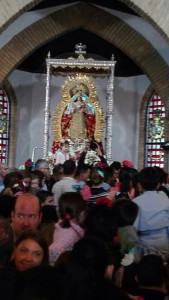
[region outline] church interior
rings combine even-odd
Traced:
[[[108,113],[107,106],[107,89],[109,82],[109,73],[99,71],[87,74],[94,83],[97,99],[103,115],[103,123],[102,134],[100,139],[105,149],[106,143],[110,142],[112,161],[130,160],[134,167],[140,170],[145,166],[160,166],[168,172],[168,159],[167,142],[169,138],[168,118],[169,104],[169,25],[168,18],[169,2],[164,0],[143,1],[135,0],[92,1],[20,0],[7,0],[2,2],[0,13],[0,59],[1,63],[0,74],[0,156],[2,162],[6,162],[11,167],[18,167],[34,155],[34,161],[43,156],[45,128],[45,115],[46,93],[50,93],[50,102],[47,119],[49,123],[47,135],[48,143],[48,151],[52,151],[52,147],[54,139],[53,122],[58,117],[57,109],[64,97],[63,88],[68,77],[74,73],[68,69],[59,70],[50,76],[50,91],[48,90],[46,58],[59,60],[78,59],[75,46],[81,44],[86,46],[84,57],[86,62],[87,60],[111,62],[113,57],[115,63],[114,72],[112,98],[112,130],[110,138],[107,134],[106,122]],[[85,69],[75,71],[85,75]]]

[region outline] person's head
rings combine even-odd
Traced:
[[[48,160],[42,159],[38,159],[35,164],[35,170],[39,170],[43,173],[45,177],[48,177],[50,174],[50,170],[49,165],[47,161]]]
[[[114,202],[112,206],[112,210],[114,218],[117,220],[118,226],[118,227],[122,227],[126,226],[133,225],[138,213],[138,206],[132,201],[128,199],[122,198],[124,199],[120,199]]]
[[[60,143],[60,147],[62,152],[67,153],[69,150],[69,142],[67,141],[63,141],[65,142]]]
[[[103,171],[100,170],[96,168],[93,168],[90,175],[91,184],[94,186],[100,185],[103,181],[104,177],[104,175]]]
[[[120,192],[126,192],[130,191],[130,189],[132,185],[131,172],[131,168],[127,167],[124,166],[124,167],[120,169],[119,175],[120,187]]]
[[[27,189],[30,185],[31,179],[31,175],[30,171],[26,170],[21,170],[20,173],[22,176],[22,182],[23,184]]]
[[[41,208],[42,207],[46,205],[54,206],[52,205],[54,205],[53,194],[52,192],[44,191],[45,190],[41,190],[39,191],[38,191],[36,195],[39,199],[41,204]]]
[[[34,195],[27,193],[15,198],[14,209],[12,212],[12,223],[15,234],[18,235],[27,229],[36,229],[40,223],[42,216],[42,214],[40,210],[40,202],[38,198]]]
[[[104,182],[110,185],[110,187],[113,183],[114,179],[114,174],[111,168],[109,167],[108,167],[104,169]]]
[[[14,198],[12,196],[6,195],[0,195],[0,216],[1,216],[9,220],[10,222],[11,220],[11,213],[13,209],[14,203]]]
[[[157,166],[153,167],[156,169],[159,175],[159,178],[160,184],[166,183],[167,182],[167,178],[168,174],[161,168]]]
[[[61,226],[64,227],[69,227],[70,225],[70,221],[74,220],[76,222],[79,224],[83,223],[85,215],[86,203],[80,194],[75,192],[68,192],[66,193],[65,193],[60,196],[58,205],[59,207],[59,211],[60,217],[62,221]]]
[[[31,180],[34,179],[36,179],[36,186],[37,184],[38,178],[39,180],[39,187],[42,188],[43,187],[45,183],[45,178],[47,177],[45,177],[43,172],[39,170],[35,170],[31,172]]]
[[[33,190],[37,190],[39,188],[40,184],[40,180],[39,176],[35,174],[31,174],[31,179],[30,188]]]
[[[109,265],[112,265],[112,260],[111,253],[109,248],[105,242],[95,237],[89,236],[81,239],[75,244],[70,256],[70,259],[68,267],[68,273],[71,277],[72,282],[77,283],[77,287],[83,283],[84,286],[92,284],[98,282],[106,277],[106,271]],[[77,278],[75,281],[75,277]]]
[[[63,165],[63,171],[65,176],[74,176],[74,175],[76,171],[76,165],[74,161],[72,160],[66,160]]]
[[[10,188],[16,184],[21,184],[22,182],[23,176],[19,173],[21,172],[15,171],[8,173],[4,178],[4,184],[5,188]]]
[[[46,205],[42,207],[41,212],[42,210],[42,215],[41,224],[44,223],[49,223],[53,222],[57,223],[58,219],[56,208],[55,206],[47,205]]]
[[[104,205],[98,204],[100,205],[94,205],[89,211],[86,217],[85,224],[85,229],[86,227],[85,234],[87,236],[94,236],[103,240],[106,242],[111,243],[113,242],[113,237],[117,235],[117,222],[115,218],[113,218],[113,216],[112,212],[110,208]]]
[[[5,163],[0,163],[0,179],[4,179],[4,178],[7,174],[8,173],[8,169],[9,169],[7,164]]]
[[[138,181],[141,186],[142,189],[146,191],[152,191],[157,189],[160,183],[160,180],[158,171],[153,167],[144,167],[140,172],[138,176]]]
[[[15,266],[19,271],[23,271],[30,268],[43,264],[47,264],[48,262],[48,248],[46,243],[39,231],[30,229],[25,231],[20,235],[16,241],[15,245],[14,256],[14,260]]]
[[[90,150],[97,151],[97,150],[99,147],[99,146],[95,141],[91,141],[90,146]]]
[[[84,164],[79,168],[77,170],[75,176],[78,181],[82,181],[86,182],[89,178],[89,177],[91,170],[90,166],[86,164]]]
[[[139,287],[146,288],[154,288],[165,289],[168,281],[168,276],[166,267],[164,264],[163,260],[160,256],[153,254],[148,255],[144,256],[138,264],[137,269],[137,278]]]
[[[114,161],[110,166],[110,167],[113,171],[116,178],[120,177],[119,176],[119,174],[121,167],[121,163],[118,161]]]
[[[9,264],[11,259],[12,254],[14,249],[14,235],[13,230],[10,223],[5,219],[1,217],[0,218],[0,268],[5,266]]]
[[[59,165],[55,165],[53,169],[53,178],[55,179],[55,183],[56,182],[62,179],[63,177],[63,164],[57,164]]]

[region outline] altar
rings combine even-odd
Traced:
[[[108,163],[112,163],[112,145],[113,123],[113,98],[115,61],[113,55],[111,61],[101,61],[85,58],[85,46],[81,44],[76,45],[76,52],[77,58],[59,59],[51,58],[49,53],[46,62],[47,67],[46,90],[44,125],[44,134],[43,157],[46,158],[49,156],[49,151],[56,152],[62,139],[69,140],[70,152],[75,158],[82,150],[86,141],[94,140],[98,142],[102,141],[103,128],[105,127],[106,132],[105,145],[105,153]],[[51,76],[55,76],[59,73],[63,73],[67,76],[61,88],[61,99],[57,105],[51,119],[50,104],[50,88]],[[104,114],[100,104],[97,87],[96,87],[94,78],[97,76],[101,76],[103,74],[107,77],[106,114]],[[53,138],[52,149],[49,149],[49,125],[52,119]]]

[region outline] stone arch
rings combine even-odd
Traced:
[[[156,0],[145,2],[147,1],[133,0],[119,0],[128,6],[140,15],[147,21],[155,27],[164,37],[167,41],[169,44],[169,24],[165,21],[169,19],[168,18],[169,3],[164,0]],[[0,32],[1,32],[18,17],[29,9],[33,7],[43,1],[44,0],[19,0],[17,1],[5,0],[1,2],[0,21]],[[12,2],[14,2],[13,6]]]
[[[17,35],[0,50],[0,60],[2,63],[0,73],[0,82],[2,82],[16,66],[20,63],[33,51],[54,38],[71,30],[75,30],[78,28],[82,28],[102,37],[109,42],[115,45],[133,60],[144,72],[147,75],[164,102],[167,102],[169,91],[168,82],[169,74],[169,70],[168,66],[155,49],[151,45],[148,41],[118,18],[94,6],[87,3],[77,3],[77,4],[64,8],[49,15],[29,26]],[[13,48],[14,54],[10,53]],[[94,14],[96,18],[92,18]],[[87,11],[87,16],[85,13]]]
[[[0,33],[9,25],[18,17],[29,9],[43,1],[44,0],[17,0],[19,1],[11,0],[2,0],[0,14]]]
[[[164,0],[143,1],[138,0],[119,0],[124,3],[141,16],[147,21],[154,27],[155,27],[158,32],[163,36],[168,43],[169,43],[169,25],[168,20],[169,2]]]
[[[13,168],[15,165],[15,158],[16,140],[16,128],[17,114],[16,116],[17,109],[17,105],[16,96],[12,87],[10,83],[6,80],[2,86],[2,87],[5,91],[7,94],[9,100],[10,106],[10,118],[9,129],[10,127],[9,134],[9,140],[8,159],[8,164],[10,168]]]

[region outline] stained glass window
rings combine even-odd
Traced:
[[[0,88],[0,162],[4,163],[8,163],[8,155],[9,137],[9,109],[10,111],[9,101],[6,93],[4,89]]]
[[[165,142],[164,130],[165,110],[163,103],[157,93],[155,93],[150,100],[149,104],[148,105],[147,114],[146,135],[146,151],[145,158],[146,166],[150,167],[153,166],[157,166],[161,168],[164,168],[164,151],[162,147],[161,148],[161,143]]]

